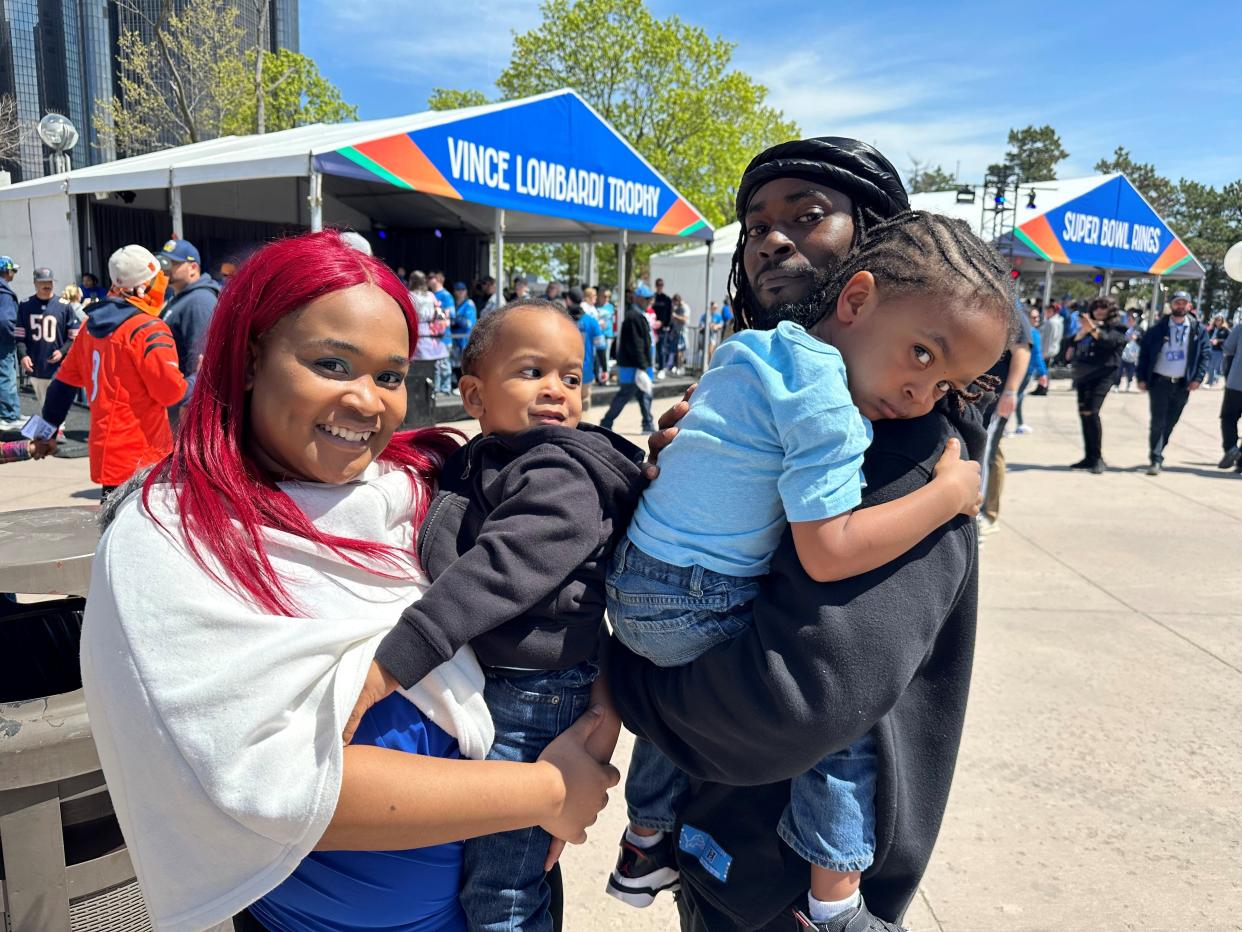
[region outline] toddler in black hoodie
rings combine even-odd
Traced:
[[[642,487],[642,450],[608,431],[581,423],[584,344],[580,331],[561,307],[544,301],[516,301],[482,319],[473,332],[462,358],[461,398],[468,412],[479,420],[482,432],[447,460],[441,472],[440,489],[418,536],[419,561],[433,582],[421,599],[408,607],[377,650],[376,662],[408,689],[470,642],[486,674],[485,697],[497,730],[489,758],[530,762],[589,707],[606,605],[604,585],[612,549],[626,530]],[[472,928],[542,932],[552,928],[544,864],[552,837],[536,827],[469,840],[465,846],[465,875],[461,898]],[[616,743],[615,730],[603,742]]]

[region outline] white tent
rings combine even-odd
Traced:
[[[630,241],[676,241],[711,238],[712,231],[698,212],[574,91],[564,90],[529,98],[477,107],[334,125],[317,124],[263,135],[223,138],[164,150],[0,188],[0,252],[14,256],[23,266],[48,265],[63,271],[102,267],[109,247],[92,228],[92,205],[162,212],[173,235],[183,235],[188,216],[316,229],[333,224],[380,236],[385,228],[457,231],[491,239],[497,268],[502,268],[504,240],[575,241],[621,244]]]

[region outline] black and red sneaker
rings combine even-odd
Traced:
[[[672,832],[665,832],[661,840],[649,848],[640,848],[623,837],[620,844],[620,852],[617,863],[608,880],[606,893],[634,907],[643,908],[652,905],[657,894],[663,891],[675,891],[679,889],[679,875],[674,854]]]

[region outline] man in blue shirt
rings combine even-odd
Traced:
[[[469,299],[467,283],[458,280],[453,287],[453,300],[454,306],[452,322],[450,327],[451,339],[451,356],[455,379],[460,379],[462,354],[478,318],[477,310],[473,301]],[[453,393],[459,394],[458,389],[454,388]]]
[[[18,264],[8,256],[0,254],[0,431],[18,431],[23,424],[18,393],[17,364],[15,353],[15,336],[18,312],[18,300],[10,285],[19,268]]]

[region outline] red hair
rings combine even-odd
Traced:
[[[294,615],[296,606],[270,562],[262,536],[263,527],[286,532],[326,547],[357,567],[379,572],[376,562],[396,568],[393,549],[386,544],[323,534],[276,484],[276,479],[246,451],[248,398],[245,383],[250,364],[250,346],[290,313],[295,313],[316,299],[363,283],[373,283],[394,299],[406,319],[411,353],[418,338],[418,318],[405,287],[383,263],[348,246],[335,230],[286,238],[265,246],[244,263],[222,292],[210,326],[196,384],[175,437],[173,451],[150,473],[143,486],[144,507],[156,483],[173,484],[184,534],[195,561],[214,578],[273,614]],[[429,428],[397,433],[378,459],[410,469],[413,484],[433,483],[445,458],[458,447],[462,435],[453,429]],[[417,528],[425,515],[429,496],[421,494],[413,522]],[[204,553],[211,555],[221,568],[221,575],[208,565]]]

